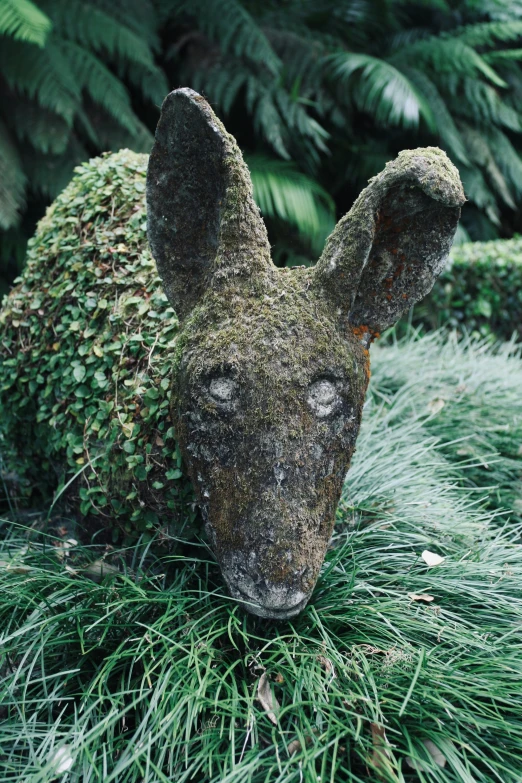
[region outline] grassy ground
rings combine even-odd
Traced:
[[[369,781],[520,782],[522,766],[522,554],[519,542],[520,416],[516,390],[522,388],[521,360],[506,346],[496,352],[479,344],[458,345],[432,334],[416,343],[393,345],[375,351],[373,380],[355,460],[341,501],[336,535],[310,606],[293,622],[273,623],[246,616],[225,594],[218,573],[204,546],[190,549],[184,557],[156,560],[139,547],[127,554],[73,545],[66,556],[62,542],[41,535],[29,543],[23,529],[5,522],[0,552],[0,776],[4,783],[62,781],[141,783],[196,781],[203,783]],[[429,568],[421,554],[427,550],[445,559]],[[106,568],[100,580],[100,555]]]

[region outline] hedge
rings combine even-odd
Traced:
[[[522,339],[522,236],[507,240],[467,243],[453,247],[447,267],[436,283],[432,293],[414,309],[411,317],[413,325],[431,329],[444,325],[485,336],[493,335],[500,339],[509,340],[515,332],[518,340]]]

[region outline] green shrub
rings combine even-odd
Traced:
[[[448,266],[435,284],[431,294],[414,309],[413,322],[431,328],[446,325],[470,332],[477,332],[484,336],[493,335],[500,339],[509,340],[515,332],[520,340],[522,336],[522,238],[484,242],[466,243],[453,248]]]
[[[132,539],[139,535],[149,536],[153,528],[179,532],[178,522],[194,515],[186,505],[192,501],[192,490],[181,474],[181,459],[169,420],[170,352],[177,333],[177,317],[167,301],[146,241],[145,184],[147,157],[126,150],[81,164],[73,180],[48,210],[30,244],[27,266],[0,313],[0,450],[3,454],[3,470],[15,491],[13,500],[21,505],[50,497],[61,479],[63,485],[78,473],[81,478],[68,489],[67,498],[80,503],[81,514],[107,520],[117,541],[119,529]]]

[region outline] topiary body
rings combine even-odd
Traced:
[[[191,482],[181,474],[181,458],[170,422],[169,407],[173,345],[178,331],[178,320],[163,291],[146,239],[145,179],[148,157],[125,150],[91,160],[77,168],[74,179],[48,210],[30,244],[27,265],[20,280],[5,301],[0,316],[0,444],[4,474],[15,487],[12,496],[21,505],[48,499],[60,484],[82,471],[67,493],[71,503],[78,499],[81,515],[96,515],[110,524],[115,540],[122,531],[131,540],[158,527],[165,532],[177,532],[194,518]]]

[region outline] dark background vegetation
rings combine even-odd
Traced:
[[[521,228],[522,165],[519,154],[522,144],[522,2],[518,0],[414,0],[169,0],[0,0],[0,285],[4,290],[23,264],[26,242],[45,208],[69,180],[75,165],[98,152],[126,147],[148,152],[163,96],[171,89],[188,85],[204,94],[240,143],[251,167],[256,198],[268,223],[276,264],[309,262],[317,257],[326,235],[369,178],[401,149],[433,144],[444,148],[459,168],[468,196],[458,240],[508,237]]]

